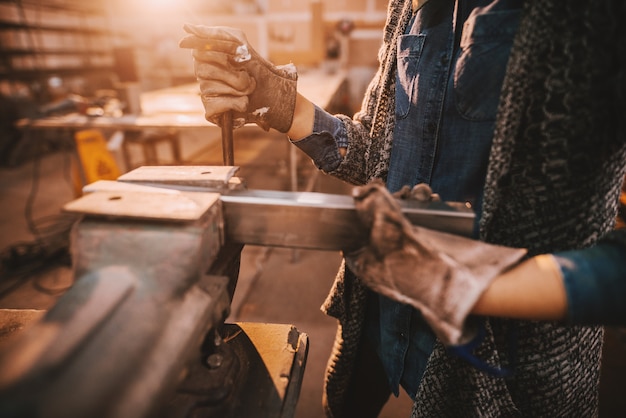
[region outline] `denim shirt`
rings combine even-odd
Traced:
[[[446,201],[462,201],[470,203],[476,212],[477,226],[480,215],[482,192],[501,88],[513,38],[519,22],[522,0],[430,0],[413,18],[405,34],[397,40],[396,117],[387,188],[393,192],[404,186],[425,182]],[[436,339],[416,310],[377,294],[367,306],[365,334],[376,348],[388,376],[391,390],[397,397],[400,384],[411,397],[415,395]],[[319,168],[332,168],[323,158],[347,141],[340,122],[317,107],[313,136],[294,143],[310,156]],[[333,134],[337,144],[324,144],[319,138],[325,138],[324,132]]]
[[[626,295],[626,230],[617,230],[612,233],[614,237],[621,233],[622,239],[613,239],[609,236],[591,248],[561,252],[554,255],[561,271],[568,304],[567,319],[569,323],[577,325],[607,325],[626,326],[626,306],[624,302]]]

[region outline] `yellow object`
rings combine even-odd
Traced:
[[[98,180],[116,180],[121,174],[120,170],[113,156],[107,148],[107,142],[103,135],[99,130],[92,129],[90,130],[83,130],[76,132],[74,137],[79,163],[75,170],[75,194],[78,196],[82,195],[82,187]]]
[[[426,4],[428,0],[412,0],[412,4],[413,12],[414,13]]]

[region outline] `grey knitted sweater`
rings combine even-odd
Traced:
[[[513,48],[504,83],[486,182],[480,233],[483,240],[495,243],[529,248],[530,254],[590,246],[613,228],[619,193],[626,166],[626,139],[624,135],[626,31],[620,23],[626,16],[626,7],[622,0],[603,0],[595,2],[562,2],[555,0],[527,1]],[[487,337],[473,354],[497,367],[515,367],[513,378],[497,378],[484,373],[451,354],[439,343],[433,351],[412,412],[414,417],[505,416],[597,416],[597,389],[603,329],[591,327],[567,327],[559,324],[489,319]],[[411,1],[391,0],[379,60],[379,70],[366,92],[361,111],[352,118],[341,116],[350,140],[346,158],[332,174],[353,184],[364,184],[375,178],[386,178],[391,147],[394,119],[395,41],[404,31],[411,17]],[[355,276],[342,266],[322,310],[339,320],[335,345],[327,367],[324,401],[328,416],[339,418],[346,387],[349,383],[355,354],[360,340],[367,291]],[[511,332],[517,333],[515,359],[509,358]]]

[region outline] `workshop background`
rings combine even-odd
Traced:
[[[118,129],[102,130],[103,145],[77,157],[81,144],[74,129],[31,129],[19,122],[80,112],[96,119],[99,115],[142,114],[152,99],[168,103],[169,94],[195,82],[190,51],[178,48],[184,23],[238,27],[244,30],[253,48],[276,64],[295,63],[303,79],[311,80],[310,90],[323,96],[324,106],[331,112],[350,114],[358,110],[365,88],[377,69],[377,53],[386,16],[387,0],[229,0],[0,0],[0,303],[0,309],[33,309],[33,319],[49,308],[72,285],[68,232],[75,218],[60,211],[63,205],[79,196],[86,179],[80,177],[80,170],[95,170],[95,177],[123,173],[142,165],[223,165],[219,131],[199,128],[158,132],[125,132]],[[342,258],[339,253],[248,246],[244,249],[239,280],[228,321],[244,321],[292,324],[309,336],[310,348],[296,418],[316,418],[324,416],[321,405],[323,374],[335,334],[336,322],[319,311]],[[235,164],[241,167],[238,175],[253,189],[349,193],[351,187],[319,172],[282,134],[262,131],[255,126],[236,131],[234,139]],[[603,371],[602,417],[615,416],[614,410],[626,411],[622,383],[626,364],[617,333],[608,333]],[[404,394],[388,403],[380,418],[409,417],[411,402]],[[197,111],[202,114],[200,99],[184,103]],[[108,156],[111,167],[102,167],[102,155]],[[0,348],[11,337],[0,333]]]

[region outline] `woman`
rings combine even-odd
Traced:
[[[427,182],[446,200],[472,199],[480,222],[476,235],[483,241],[507,246],[528,248],[531,255],[589,246],[612,229],[626,156],[626,141],[621,124],[626,107],[622,101],[624,32],[618,22],[625,14],[621,0],[577,4],[553,0],[525,2],[522,14],[517,0],[429,0],[420,10],[418,1],[391,0],[379,58],[379,71],[367,90],[361,111],[352,118],[340,114],[330,118],[295,92],[297,75],[289,69],[270,66],[254,53],[240,32],[218,28],[187,28],[192,35],[182,46],[193,49],[207,119],[218,121],[219,113],[233,109],[237,120],[283,131],[327,173],[357,185],[381,178],[393,192],[408,183]],[[502,368],[515,361],[517,373],[508,381],[484,373],[451,354],[420,323],[419,312],[367,291],[350,269],[341,269],[323,310],[339,320],[338,335],[327,373],[325,402],[329,416],[375,416],[387,397],[401,385],[415,399],[414,416],[539,416],[596,415],[602,329],[589,327],[564,327],[562,323],[497,320],[488,320],[487,336],[475,355]],[[358,374],[378,370],[368,358],[384,365],[384,372],[377,381]],[[509,356],[509,334],[518,334],[517,358]],[[378,356],[362,356],[368,345],[374,346]],[[382,379],[386,387],[364,393]],[[564,361],[575,367],[562,368]]]

